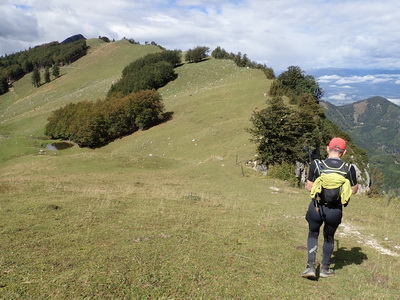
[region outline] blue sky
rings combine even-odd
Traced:
[[[383,70],[370,70],[366,71],[342,70],[338,72],[326,70],[319,70],[315,75],[318,79],[320,86],[325,91],[323,100],[328,101],[336,105],[343,105],[375,96],[381,96],[400,106],[400,72],[391,72]]]
[[[285,70],[288,66],[296,65],[304,69],[329,67],[346,68],[361,68],[400,69],[400,29],[400,1],[396,0],[212,0],[177,0],[171,1],[152,0],[85,0],[2,0],[0,4],[0,55],[8,54],[51,41],[61,41],[72,35],[80,33],[89,38],[104,36],[117,40],[126,37],[140,42],[153,41],[169,49],[187,50],[196,46],[207,46],[213,49],[218,45],[230,52],[246,53],[249,58],[272,67],[277,71]]]

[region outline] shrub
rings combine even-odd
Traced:
[[[273,178],[286,181],[290,183],[289,184],[294,186],[297,185],[297,179],[295,176],[295,167],[294,165],[289,163],[284,162],[282,163],[269,166],[267,176]]]
[[[132,133],[139,129],[148,128],[162,121],[164,108],[161,97],[155,90],[146,90],[131,94],[123,98],[115,98],[111,100],[100,100],[96,102],[83,101],[75,104],[69,104],[53,112],[48,119],[48,122],[45,128],[45,134],[54,139],[67,139],[73,141],[82,147],[94,148],[103,146],[116,139]]]
[[[174,80],[177,76],[174,70],[174,66],[180,63],[180,51],[164,51],[159,53],[150,54],[133,62],[124,68],[122,72],[122,78],[116,83],[112,85],[107,95],[107,99],[114,98],[120,98],[139,91],[144,90],[158,89],[166,84],[170,81]]]

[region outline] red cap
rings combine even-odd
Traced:
[[[335,137],[330,141],[329,146],[330,149],[334,149],[337,150],[342,151],[346,150],[346,141],[344,139],[337,137]]]

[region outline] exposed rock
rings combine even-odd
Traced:
[[[74,35],[68,38],[61,42],[61,44],[65,44],[80,40],[84,39],[85,40],[87,39],[81,34],[76,34],[78,35]]]

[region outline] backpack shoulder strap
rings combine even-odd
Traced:
[[[349,179],[350,175],[350,170],[352,166],[352,164],[350,163],[345,163],[342,168],[344,169],[342,170],[346,172],[346,173],[345,177]]]
[[[343,162],[342,163],[340,166],[341,167],[334,168],[329,166],[323,161],[322,160],[321,172],[329,174],[332,173],[336,173],[341,175],[345,177],[347,176],[350,170],[351,165],[347,163]]]
[[[321,175],[322,171],[322,169],[321,160],[317,159],[315,159],[315,163],[318,171],[318,175]]]

